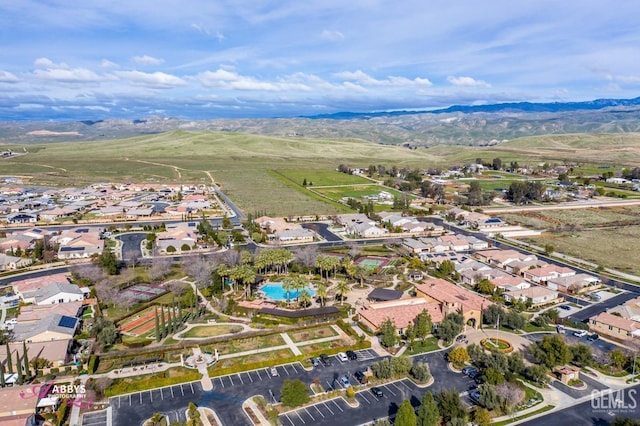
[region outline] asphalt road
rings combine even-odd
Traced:
[[[528,426],[542,426],[557,425],[604,426],[608,425],[617,417],[625,417],[633,419],[640,420],[640,385],[624,390],[604,393],[604,396],[595,396],[590,400],[580,404],[549,414],[545,415],[521,424]]]
[[[341,238],[329,230],[329,225],[325,223],[316,222],[314,223],[303,223],[302,226],[303,228],[312,230],[323,238],[327,241],[343,241]]]
[[[113,237],[122,242],[121,252],[122,258],[126,261],[133,253],[137,258],[138,260],[142,258],[141,243],[146,237],[146,233],[143,232],[139,233],[138,232],[134,233],[118,234]]]

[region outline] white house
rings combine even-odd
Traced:
[[[525,302],[530,301],[532,306],[538,306],[556,302],[559,298],[559,292],[540,286],[532,286],[528,288],[520,290],[508,291],[502,294],[506,302],[513,303],[517,301]]]
[[[33,303],[39,305],[46,305],[58,303],[65,303],[79,301],[83,300],[87,291],[82,289],[76,285],[67,283],[53,283],[44,287],[28,292],[23,293],[23,301],[26,303]]]

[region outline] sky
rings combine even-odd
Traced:
[[[0,0],[0,120],[71,120],[119,118],[141,118],[154,115],[192,119],[314,115],[345,111],[358,112],[434,108],[519,101],[541,102],[590,100],[600,98],[632,98],[640,96],[640,34],[637,21],[640,11],[638,0],[518,0],[348,0],[81,0]]]

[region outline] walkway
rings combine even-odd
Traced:
[[[208,371],[208,366],[205,361],[199,362],[197,361],[198,357],[201,357],[202,355],[200,348],[193,348],[193,355],[196,360],[195,363],[198,370],[202,374],[201,380],[202,390],[207,391],[213,390],[213,385],[210,377]]]
[[[200,299],[204,301],[205,306],[208,311],[217,315],[229,318],[230,319],[244,323],[250,323],[251,320],[247,318],[230,316],[223,313],[215,309],[207,298],[203,296],[199,289],[197,287],[195,283],[187,280],[187,276],[175,281],[181,281],[186,283],[190,285],[196,294]]]
[[[283,339],[289,348],[293,353],[296,356],[302,355],[302,353],[298,347],[295,344],[287,333],[281,333],[280,335]]]

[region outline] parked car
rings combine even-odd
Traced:
[[[559,308],[566,311],[571,310],[571,307],[567,305],[560,305]]]
[[[344,362],[348,361],[348,359],[347,355],[343,352],[339,352],[336,356],[337,357],[339,361]]]
[[[358,358],[357,353],[351,350],[347,351],[346,350],[346,354],[349,360],[357,360]]]
[[[320,361],[319,358],[315,357],[313,358],[311,358],[311,363],[313,367],[318,367],[320,365]]]
[[[588,334],[586,330],[580,330],[573,332],[573,335],[577,337],[581,338],[587,335]]]
[[[325,354],[321,354],[320,357],[321,362],[326,366],[328,366],[333,365],[329,356]]]
[[[377,398],[382,398],[384,395],[382,389],[381,389],[377,387],[373,387],[372,386],[371,391]]]
[[[456,342],[463,343],[468,343],[468,340],[466,335],[460,335],[456,338]]]
[[[368,380],[367,377],[363,371],[357,370],[354,374],[354,376],[359,383],[363,384],[367,383]]]
[[[592,300],[599,301],[602,299],[601,295],[597,293],[593,293],[589,294],[589,296]]]
[[[595,334],[593,334],[589,336],[588,336],[587,340],[590,341],[594,341],[598,339],[599,339],[599,335],[594,333]]]
[[[564,326],[560,325],[557,325],[556,327],[557,333],[564,334],[566,330]]]
[[[478,369],[474,367],[466,367],[462,369],[462,373],[472,378],[474,378],[478,373]]]
[[[479,402],[480,398],[480,394],[479,390],[475,389],[477,390],[473,390],[470,392],[469,393],[470,398],[477,402]]]
[[[340,384],[345,388],[351,387],[351,384],[347,376],[345,375],[340,378]]]
[[[272,377],[276,377],[278,376],[278,372],[276,368],[277,367],[273,367],[270,369],[270,373]]]

